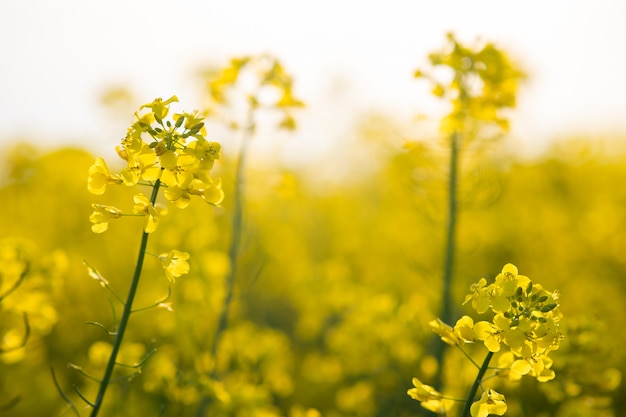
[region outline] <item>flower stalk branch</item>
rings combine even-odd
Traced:
[[[117,358],[132,311],[133,303],[139,283],[140,279],[148,243],[149,233],[143,231],[138,256],[133,276],[122,314],[114,341],[113,347],[109,358],[107,364],[92,411],[90,416],[95,417],[97,416],[103,402],[104,397],[115,367]],[[155,205],[161,182],[157,180],[154,185],[150,199],[150,204]]]

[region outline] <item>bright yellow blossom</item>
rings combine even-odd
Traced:
[[[152,233],[157,227],[159,222],[160,214],[159,210],[151,203],[147,196],[141,193],[137,193],[133,198],[135,204],[133,210],[135,214],[145,214],[144,229],[144,233]]]
[[[91,230],[96,233],[101,233],[105,232],[108,228],[108,224],[110,220],[116,219],[122,216],[122,211],[116,208],[117,207],[103,205],[94,203],[92,206],[94,210],[89,218],[92,224]]]
[[[470,301],[472,302],[472,307],[480,314],[481,314],[487,311],[490,305],[491,299],[491,294],[492,286],[487,286],[487,282],[485,278],[481,278],[478,283],[475,283],[470,286],[470,294],[467,295],[463,304],[465,304]]]
[[[155,99],[152,103],[145,104],[140,107],[140,110],[144,108],[150,108],[155,118],[162,119],[168,114],[169,108],[169,104],[174,102],[178,102],[178,98],[174,95],[168,99],[169,100],[164,101],[160,98]]]
[[[429,324],[432,330],[441,337],[442,341],[450,345],[456,345],[460,342],[458,337],[454,331],[452,327],[442,321],[441,319],[437,318],[437,319],[430,321]]]
[[[409,389],[407,393],[410,397],[420,402],[422,407],[439,414],[445,414],[445,408],[443,403],[442,394],[440,393],[431,386],[424,384],[417,378],[413,378],[412,381],[414,388]]]
[[[128,166],[121,170],[121,176],[125,185],[130,186],[135,185],[142,179],[149,181],[154,181],[160,177],[161,169],[157,164],[157,158],[154,151],[147,146],[143,146],[138,152],[131,152],[127,153]]]
[[[222,189],[221,180],[214,182],[209,179],[206,180],[206,182],[196,178],[192,180],[189,184],[183,187],[178,185],[168,186],[164,193],[167,200],[173,203],[179,208],[183,208],[187,207],[191,200],[191,195],[196,195],[201,197],[206,202],[213,205],[219,206],[223,200],[224,194]]]
[[[466,315],[464,315],[457,321],[454,327],[454,331],[457,336],[461,342],[465,343],[469,343],[473,342],[475,338],[475,334],[473,329],[474,325],[474,322],[472,318]]]
[[[502,415],[507,411],[507,407],[504,395],[500,394],[493,390],[489,389],[483,393],[480,399],[472,404],[470,411],[472,417],[487,417],[490,415]]]
[[[186,274],[189,272],[189,265],[187,261],[189,258],[189,253],[183,252],[177,250],[173,250],[168,253],[164,253],[158,256],[165,271],[167,279],[171,282],[175,282],[176,278]]]
[[[120,184],[122,181],[119,175],[115,174],[111,174],[105,162],[102,158],[97,158],[94,164],[89,168],[88,187],[89,192],[98,195],[100,195],[104,193],[108,184]]]

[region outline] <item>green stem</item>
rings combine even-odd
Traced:
[[[459,156],[460,146],[460,132],[454,132],[450,138],[450,152],[449,171],[448,194],[448,213],[443,271],[441,309],[439,315],[440,319],[446,323],[453,323],[452,298],[452,281],[454,261],[458,205],[458,199],[457,195],[458,185]],[[442,383],[443,359],[447,345],[438,338],[435,341],[434,355],[439,365],[437,372],[434,378],[434,385],[436,389],[441,389]]]
[[[441,316],[439,317],[446,323],[451,323],[453,319],[451,290],[455,250],[455,242],[457,221],[458,203],[457,191],[458,187],[459,143],[460,134],[456,131],[451,137],[451,144],[449,174],[448,201],[448,217],[444,266]]]
[[[139,252],[134,273],[121,318],[107,366],[103,377],[101,381],[96,400],[90,416],[93,417],[97,416],[115,367],[117,356],[119,352],[127,325],[132,311],[132,307],[138,286],[140,278],[148,241],[149,233],[143,232],[141,240]],[[155,204],[160,185],[160,180],[157,180],[154,185],[150,200],[151,205]]]
[[[225,281],[225,295],[211,351],[211,357],[217,359],[217,349],[222,334],[226,329],[228,325],[228,316],[233,297],[234,285],[238,267],[237,259],[241,244],[243,213],[243,208],[244,168],[250,139],[253,131],[252,110],[250,110],[248,116],[248,127],[245,132],[236,165],[235,176],[235,187],[233,193],[233,213],[231,229],[231,240],[228,253],[231,267]],[[210,376],[215,377],[216,371],[216,367],[214,367]]]
[[[211,348],[211,357],[215,361],[209,376],[214,380],[217,376],[217,352],[219,343],[223,333],[228,326],[229,312],[233,297],[235,280],[238,268],[238,263],[237,259],[241,244],[243,216],[244,169],[250,140],[254,131],[253,112],[251,108],[248,113],[247,128],[244,134],[235,169],[235,185],[233,193],[233,214],[231,228],[232,234],[228,254],[231,267],[228,275],[225,280],[225,294],[213,342]],[[212,399],[205,395],[200,402],[196,413],[196,417],[203,417]]]
[[[464,408],[461,414],[461,417],[470,417],[470,409],[475,397],[479,387],[486,372],[489,367],[489,363],[493,357],[494,353],[490,351],[486,356],[484,360],[482,365],[479,370],[476,378],[468,394],[467,398],[465,402]]]

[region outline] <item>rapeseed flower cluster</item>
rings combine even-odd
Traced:
[[[483,320],[475,322],[472,317],[464,315],[452,327],[437,318],[429,323],[433,331],[438,334],[445,343],[458,347],[462,350],[464,345],[481,341],[489,352],[479,372],[477,388],[487,369],[495,369],[495,374],[513,381],[519,380],[525,375],[532,376],[542,383],[551,380],[555,377],[555,373],[551,368],[553,362],[549,355],[552,351],[557,350],[563,337],[559,324],[562,316],[559,309],[559,293],[546,291],[540,284],[534,283],[527,277],[518,273],[518,268],[511,264],[506,264],[491,285],[483,278],[471,285],[469,294],[465,298],[464,304],[470,303],[479,315],[490,313],[492,317],[491,321]],[[472,417],[483,417],[489,415],[503,415],[506,411],[506,402],[504,396],[492,389],[484,391],[479,401],[474,401],[469,409]],[[433,388],[414,378],[413,383],[414,387],[408,391],[409,395],[420,402],[424,408],[441,414],[445,414],[444,396]],[[498,353],[497,366],[493,368],[487,367],[494,353]]]
[[[91,204],[94,210],[90,216],[93,233],[104,233],[108,228],[110,222],[125,216],[142,216],[144,220],[143,230],[146,234],[154,232],[158,227],[161,217],[167,213],[166,208],[157,202],[159,190],[163,187],[165,199],[179,208],[184,208],[188,206],[192,198],[199,198],[212,205],[219,205],[224,197],[220,180],[213,180],[210,175],[215,160],[220,158],[220,143],[207,141],[203,118],[198,112],[173,114],[171,120],[167,120],[171,104],[178,101],[176,95],[166,100],[157,99],[140,107],[140,112],[146,108],[146,112],[135,114],[136,120],[130,127],[125,137],[116,149],[119,156],[126,162],[126,166],[118,173],[112,173],[103,158],[97,158],[94,164],[89,168],[88,189],[91,193],[98,195],[104,194],[108,186],[113,185],[135,186],[140,185],[153,189],[149,195],[139,192],[134,195],[132,213],[126,213],[117,207],[101,204]],[[187,253],[174,251],[159,256],[169,281],[173,281],[178,277],[188,272]]]

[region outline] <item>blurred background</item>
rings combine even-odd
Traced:
[[[133,189],[112,186],[103,197],[87,193],[87,171],[98,155],[115,171],[122,167],[115,151],[140,105],[177,94],[176,111],[206,110],[211,96],[208,80],[235,57],[272,54],[293,78],[292,92],[306,107],[294,109],[295,131],[277,130],[274,115],[259,116],[246,167],[242,237],[236,260],[229,257],[241,132],[210,119],[207,138],[221,143],[225,151],[211,174],[222,179],[226,197],[220,209],[195,201],[185,211],[172,207],[150,242],[150,252],[159,253],[176,248],[190,253],[190,273],[171,287],[170,305],[134,314],[119,362],[143,365],[119,369],[102,416],[197,416],[198,404],[210,398],[210,416],[366,417],[429,415],[405,394],[415,376],[427,384],[438,372],[428,323],[440,313],[446,220],[449,149],[438,123],[451,108],[433,95],[430,83],[413,77],[416,68],[428,68],[428,53],[442,49],[449,31],[465,44],[494,42],[527,76],[518,90],[517,108],[505,112],[512,129],[494,140],[479,136],[463,152],[458,196],[459,212],[452,293],[457,316],[471,311],[461,304],[470,285],[483,276],[490,280],[510,261],[535,282],[560,291],[566,338],[554,357],[555,381],[493,382],[507,397],[510,415],[539,417],[623,416],[624,405],[626,268],[626,188],[626,79],[623,75],[626,3],[617,0],[529,2],[467,1],[310,2],[268,1],[5,1],[0,2],[0,297],[0,414],[10,416],[76,415],[56,389],[66,391],[82,416],[89,410],[74,389],[93,399],[110,345],[110,337],[101,329],[114,327],[121,308],[115,297],[88,274],[83,261],[97,269],[118,293],[125,294],[139,242],[141,223],[121,218],[102,235],[91,233],[89,218],[94,202],[130,209]],[[442,378],[446,392],[462,395],[476,372],[459,352],[447,352]],[[147,260],[136,305],[148,307],[167,296],[169,288],[158,261]],[[228,276],[237,264],[230,322],[219,339],[217,356],[211,355]],[[469,353],[477,359],[484,355],[478,346]]]
[[[129,109],[156,98],[177,94],[186,107],[201,108],[197,79],[198,68],[211,64],[221,65],[232,56],[269,53],[279,58],[294,76],[296,92],[309,106],[300,116],[302,129],[285,146],[286,159],[331,155],[333,146],[365,112],[383,112],[405,122],[422,113],[438,118],[437,110],[421,85],[411,78],[415,68],[424,63],[427,54],[439,46],[445,33],[452,30],[461,41],[470,42],[479,39],[494,42],[514,57],[531,77],[520,93],[518,109],[513,116],[513,137],[517,151],[529,154],[544,151],[551,141],[575,134],[596,137],[625,132],[626,81],[620,71],[626,64],[622,41],[626,38],[626,5],[620,0],[584,1],[529,1],[522,4],[493,1],[447,1],[335,2],[326,0],[294,3],[284,0],[184,1],[142,0],[128,1],[30,0],[4,0],[0,5],[0,57],[0,141],[4,143],[23,138],[47,147],[68,143],[99,152],[111,150],[117,143],[122,124],[112,126],[100,99],[110,87],[127,86],[134,95]]]

